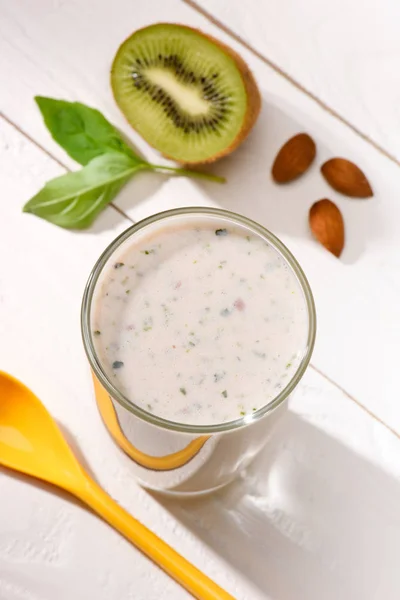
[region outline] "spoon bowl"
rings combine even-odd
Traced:
[[[41,480],[65,490],[77,497],[130,541],[195,597],[200,600],[234,600],[232,596],[221,588],[116,503],[84,470],[69,447],[56,423],[39,399],[22,383],[7,373],[0,371],[0,465]]]
[[[78,491],[77,486],[84,483],[85,474],[75,457],[54,420],[37,397],[25,386],[20,382],[6,373],[0,372],[0,462],[3,466],[43,480],[73,493]]]

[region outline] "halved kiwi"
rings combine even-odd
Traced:
[[[259,91],[253,76],[243,59],[230,48],[199,31],[183,25],[160,23],[136,31],[121,45],[114,59],[111,72],[111,83],[116,102],[130,123],[146,141],[166,156],[182,163],[199,163],[210,162],[229,153],[236,148],[247,135],[256,121],[261,103]]]

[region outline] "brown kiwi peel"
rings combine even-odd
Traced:
[[[178,161],[174,158],[165,154],[161,154],[167,158],[174,160],[184,165],[208,164],[230,154],[243,142],[250,132],[254,125],[258,117],[261,107],[261,96],[257,84],[253,75],[247,64],[239,54],[231,48],[219,40],[203,32],[199,29],[177,23],[174,23],[180,27],[192,31],[205,38],[219,47],[222,51],[233,59],[239,71],[245,88],[247,99],[247,108],[243,123],[241,128],[234,140],[224,149],[202,161]],[[120,46],[116,54],[117,55],[124,44],[126,39]],[[172,23],[160,23],[157,25],[171,25]],[[146,27],[136,30],[138,31],[148,28]],[[134,128],[130,121],[127,122]]]

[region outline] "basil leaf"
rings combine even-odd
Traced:
[[[23,211],[33,214],[55,224],[65,228],[83,229],[89,227],[96,217],[112,200],[121,188],[136,171],[147,168],[146,163],[138,164],[127,156],[121,153],[114,152],[105,154],[94,159],[79,171],[65,174],[50,181],[32,198],[25,204]]]
[[[54,140],[75,160],[82,165],[86,165],[94,158],[111,151],[124,153],[138,163],[144,162],[124,141],[116,129],[99,111],[78,102],[71,102],[44,97],[36,96],[35,100],[42,114],[44,121]]]

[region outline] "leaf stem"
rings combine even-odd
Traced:
[[[190,170],[183,168],[170,167],[162,165],[156,165],[152,164],[148,165],[154,170],[161,171],[168,171],[173,173],[178,176],[180,175],[189,177],[194,178],[203,179],[220,183],[226,183],[226,178],[222,177],[212,174]]]

